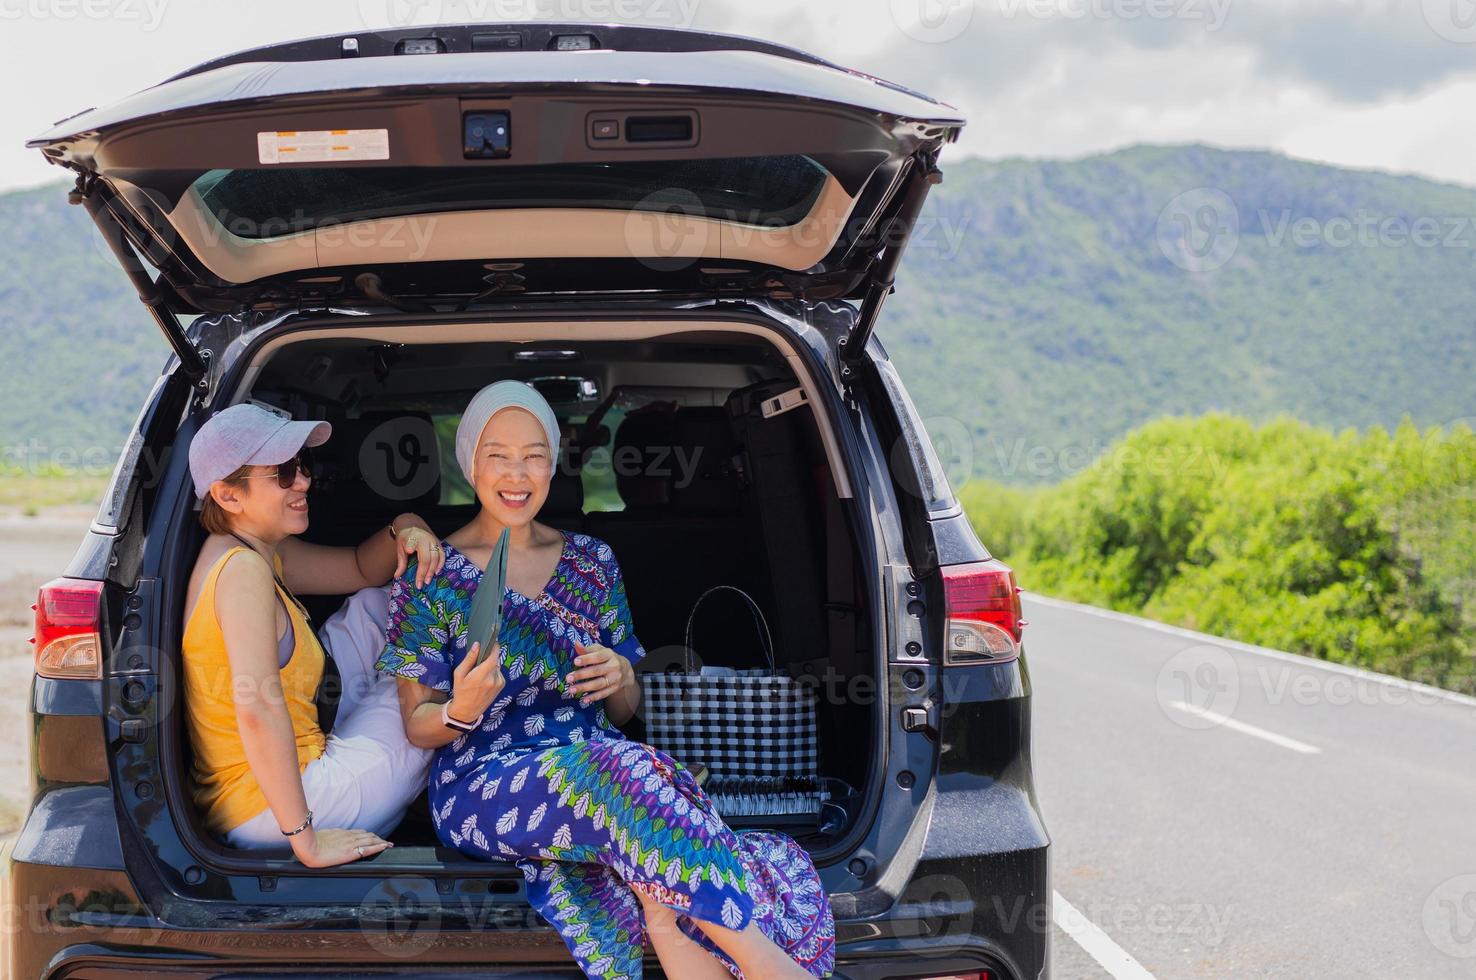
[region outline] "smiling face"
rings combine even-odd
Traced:
[[[307,530],[309,524],[307,494],[311,481],[307,473],[299,468],[291,487],[283,489],[279,484],[276,465],[246,467],[245,474],[212,484],[210,493],[218,506],[226,513],[231,529],[265,541],[276,542],[290,535],[300,534]]]
[[[522,408],[508,407],[495,412],[484,428],[474,455],[474,487],[479,501],[502,526],[515,527],[530,523],[547,498],[553,474],[552,459],[546,433],[535,416]]]

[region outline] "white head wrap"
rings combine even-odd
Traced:
[[[461,418],[455,437],[455,451],[457,460],[468,482],[474,484],[473,474],[475,454],[484,429],[494,414],[504,408],[515,407],[527,410],[540,422],[545,431],[549,445],[550,459],[557,464],[560,433],[557,417],[548,402],[532,385],[516,380],[502,380],[484,387],[471,400]]]

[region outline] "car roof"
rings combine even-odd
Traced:
[[[600,49],[661,52],[736,50],[753,51],[843,70],[843,66],[790,46],[740,35],[673,27],[565,22],[509,22],[459,25],[438,25],[327,34],[258,46],[205,61],[172,76],[169,81],[241,62],[336,60],[344,57],[344,42],[351,39],[356,57],[395,56],[404,41],[437,38],[447,52],[486,50],[495,38],[504,50],[548,50],[559,36],[581,35],[591,37]]]

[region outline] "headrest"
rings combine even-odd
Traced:
[[[582,515],[584,498],[582,480],[579,474],[566,472],[563,468],[557,468],[554,473],[547,498],[540,510],[540,514],[559,516]]]
[[[315,489],[332,499],[334,510],[350,514],[375,514],[391,509],[402,511],[437,505],[440,493],[440,454],[435,430],[429,414],[417,412],[374,412],[355,419],[334,420],[332,437],[314,453],[320,463]]]
[[[715,406],[682,408],[675,414],[673,439],[675,476],[671,490],[671,500],[680,513],[707,513],[737,511],[741,506],[741,490],[739,478],[733,467],[733,458],[737,449],[725,408]]]
[[[662,406],[641,410],[626,416],[614,434],[611,455],[617,491],[627,509],[664,506],[670,501],[670,489],[678,471],[672,456],[675,434],[672,409]]]

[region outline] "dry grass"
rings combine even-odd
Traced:
[[[0,837],[7,837],[16,833],[21,827],[25,814],[24,804],[18,801],[0,797]]]
[[[16,511],[31,516],[52,507],[81,506],[92,508],[98,504],[107,485],[107,475],[60,472],[32,472],[17,470],[0,469],[0,509]]]
[[[30,571],[15,572],[4,578],[0,578],[0,627],[27,627],[33,624],[33,614],[30,607],[35,602],[39,587],[49,576]],[[0,649],[0,656],[8,655],[16,651]]]

